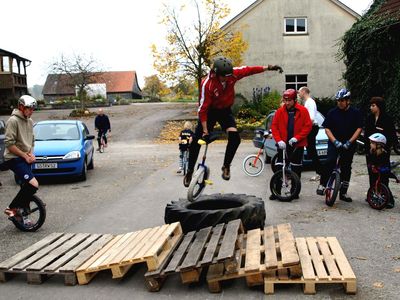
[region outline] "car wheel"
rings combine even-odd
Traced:
[[[86,173],[87,175],[87,164],[86,157],[85,159],[82,170],[81,175],[80,174],[79,178],[81,181],[85,181],[87,178]]]
[[[94,167],[94,160],[93,151],[92,153],[91,160],[89,164],[87,165],[87,169],[90,170],[92,170]]]

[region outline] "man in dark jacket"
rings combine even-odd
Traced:
[[[98,136],[97,139],[98,143],[98,147],[97,151],[98,151],[100,150],[101,142],[102,135],[105,143],[105,147],[107,147],[107,138],[106,134],[107,132],[111,132],[111,127],[110,122],[108,117],[104,112],[102,108],[98,109],[98,114],[95,119],[95,130],[99,131],[98,132]]]

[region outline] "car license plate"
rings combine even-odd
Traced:
[[[56,169],[58,167],[57,163],[36,163],[35,166],[36,169]]]
[[[325,150],[318,150],[317,152],[319,157],[320,156],[327,155],[327,149],[323,149]]]

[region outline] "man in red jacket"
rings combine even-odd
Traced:
[[[230,179],[230,166],[240,142],[240,138],[234,117],[230,108],[234,103],[234,98],[235,94],[234,87],[235,83],[242,78],[269,70],[278,70],[282,73],[282,68],[276,65],[260,66],[246,66],[234,68],[230,59],[223,57],[217,57],[214,61],[210,72],[203,80],[201,84],[199,96],[198,122],[189,151],[189,157],[188,170],[184,180],[184,186],[188,187],[191,180],[195,164],[197,160],[200,148],[197,142],[200,138],[206,139],[214,127],[217,121],[221,126],[222,130],[226,131],[228,135],[228,143],[226,148],[224,162],[222,168],[222,177],[225,181]]]
[[[312,123],[307,109],[303,106],[297,103],[297,92],[293,89],[289,89],[284,92],[283,97],[284,105],[277,110],[274,116],[271,127],[273,137],[277,143],[278,153],[278,158],[277,165],[282,165],[283,151],[285,149],[287,150],[287,154],[290,160],[291,168],[300,178],[302,169],[302,162],[304,147],[307,146],[307,137],[312,128]],[[272,194],[269,199],[271,200],[277,199]],[[294,195],[294,199],[298,199],[299,195]]]

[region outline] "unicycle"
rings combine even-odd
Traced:
[[[17,214],[13,217],[9,217],[9,219],[15,226],[17,228],[22,231],[27,232],[32,232],[36,231],[44,224],[46,217],[46,211],[45,204],[40,198],[35,195],[32,195],[29,205],[29,208],[21,208],[17,209]],[[29,222],[24,221],[24,219],[29,219]]]
[[[340,150],[336,161],[336,165],[329,178],[324,191],[325,197],[325,202],[328,206],[332,207],[333,206],[335,202],[341,186],[340,165]]]
[[[286,163],[287,154],[286,149],[284,149],[283,152],[282,166],[281,169],[276,171],[271,178],[270,183],[270,190],[273,195],[279,200],[285,202],[292,201],[295,196],[299,194],[301,188],[301,184],[300,180],[298,176],[295,172],[290,169],[290,162],[287,166]]]
[[[201,163],[199,163],[196,171],[193,175],[188,190],[187,195],[188,201],[192,202],[196,200],[200,196],[204,189],[207,184],[213,184],[208,179],[210,175],[210,168],[205,164],[206,160],[206,156],[209,144],[217,139],[218,135],[214,134],[214,135],[211,134],[207,140],[199,139],[198,142],[199,145],[205,145],[205,148]]]
[[[260,148],[257,154],[252,154],[245,157],[242,164],[243,171],[244,171],[246,175],[254,177],[259,175],[261,174],[263,170],[265,165],[264,161],[262,157],[263,150],[265,141],[268,136],[268,132],[263,130],[259,130],[257,134],[263,135],[263,140]]]

